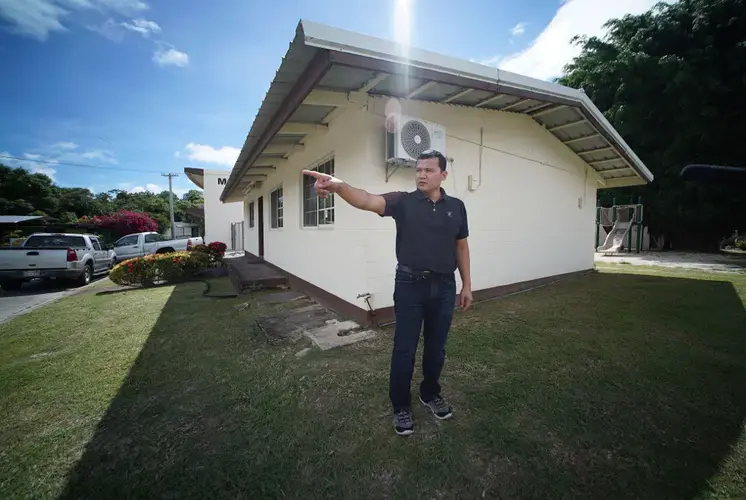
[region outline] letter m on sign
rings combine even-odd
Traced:
[[[218,185],[226,185],[227,183],[227,179],[225,178],[218,178],[217,181]]]

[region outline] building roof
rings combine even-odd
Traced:
[[[279,166],[302,144],[306,136],[324,131],[341,108],[364,105],[367,99],[379,97],[419,100],[449,105],[525,114],[547,129],[600,175],[602,187],[618,187],[652,182],[653,175],[583,91],[419,49],[403,46],[394,42],[302,20],[256,116],[221,196],[221,201],[238,201],[246,188],[266,178],[266,172]]]
[[[0,215],[0,224],[12,224],[24,222],[34,220],[43,219],[43,216],[28,216],[6,215]]]
[[[200,188],[204,190],[204,170],[197,168],[185,167],[184,170],[186,176],[196,185]]]
[[[194,217],[200,218],[203,219],[205,218],[204,208],[203,206],[201,207],[193,207],[187,208],[185,209],[185,213]]]

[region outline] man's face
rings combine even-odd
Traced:
[[[438,160],[437,158],[418,159],[416,166],[416,176],[417,188],[422,191],[429,192],[440,188],[442,182],[447,178],[447,171],[441,171]]]

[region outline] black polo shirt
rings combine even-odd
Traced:
[[[462,201],[448,195],[441,187],[441,198],[435,203],[419,190],[412,192],[395,192],[384,194],[386,205],[383,216],[389,216],[395,219],[397,228],[396,243],[396,254],[398,263],[416,270],[428,270],[439,273],[451,274],[457,269],[456,254],[456,241],[468,237],[468,225],[466,208]]]

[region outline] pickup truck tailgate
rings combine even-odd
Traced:
[[[14,247],[3,249],[0,253],[0,271],[45,269],[47,270],[64,269],[68,266],[67,259],[68,249],[73,248],[79,256],[86,247],[85,239],[81,236],[49,235],[35,235],[28,238],[22,247]]]
[[[0,270],[63,269],[67,267],[67,249],[44,249],[24,248],[20,248],[4,249],[0,257]]]

